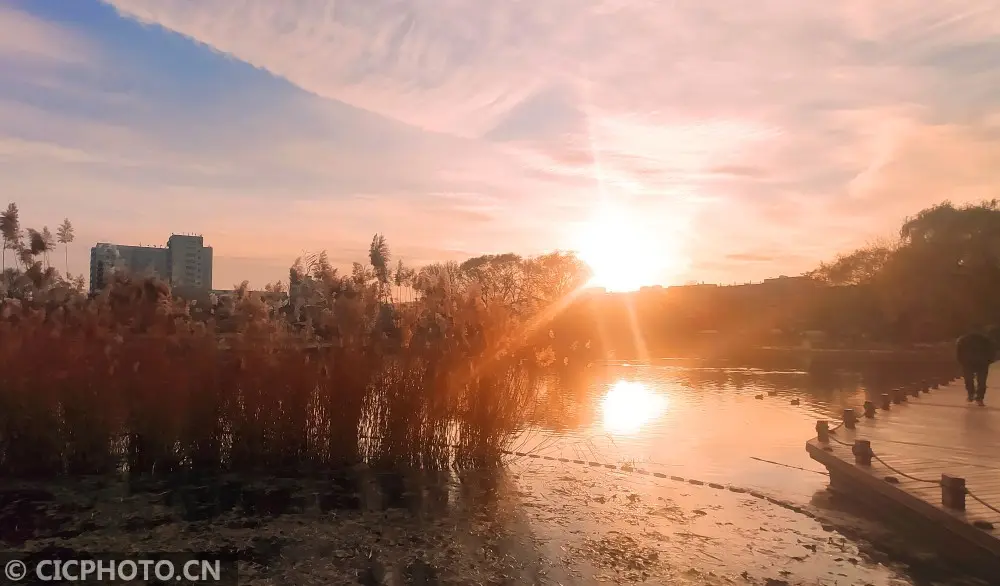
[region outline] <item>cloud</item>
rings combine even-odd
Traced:
[[[887,2],[803,3],[792,0],[770,0],[737,6],[721,0],[681,0],[667,4],[650,0],[541,0],[531,3],[467,0],[337,0],[305,0],[279,3],[257,0],[240,3],[203,3],[180,0],[112,0],[125,14],[175,30],[283,77],[308,90],[415,124],[465,135],[481,135],[518,105],[550,90],[553,80],[574,86],[592,109],[653,118],[677,109],[682,97],[700,98],[683,105],[686,113],[747,115],[747,105],[763,110],[779,92],[788,94],[785,101],[834,90],[831,100],[865,84],[880,85],[878,77],[863,74],[952,49],[955,43],[991,42],[1000,30],[997,7],[990,0],[944,1],[928,5],[917,0]]]
[[[570,246],[578,224],[590,221],[601,199],[627,206],[664,239],[683,240],[693,280],[710,273],[728,282],[800,271],[844,248],[891,231],[902,217],[938,200],[980,198],[994,185],[1000,126],[994,98],[1000,87],[1000,70],[990,57],[1000,51],[1000,7],[993,0],[846,0],[841,2],[686,0],[534,0],[319,0],[273,1],[107,0],[124,16],[146,24],[149,36],[172,30],[237,64],[253,65],[238,90],[179,83],[177,71],[145,72],[120,60],[106,88],[50,76],[44,86],[85,96],[89,114],[43,104],[27,93],[0,103],[0,164],[25,170],[18,184],[51,195],[71,183],[94,191],[104,209],[112,210],[130,190],[145,189],[141,202],[159,211],[160,223],[183,218],[172,201],[202,205],[205,225],[228,216],[230,229],[216,236],[237,257],[264,253],[253,248],[296,225],[298,248],[341,245],[368,230],[385,230],[418,258],[510,249],[524,252]],[[109,58],[93,37],[2,8],[0,19],[29,19],[18,64],[73,55],[106,64]],[[15,45],[0,40],[0,64]],[[62,170],[56,179],[44,173],[55,164]]]
[[[9,6],[0,5],[0,30],[5,31],[0,37],[0,71],[7,69],[14,61],[21,62],[28,61],[35,66],[78,66],[91,64],[98,56],[94,45],[70,29],[35,17],[28,13]]]
[[[797,150],[804,145],[812,157],[836,141],[835,134],[821,145],[803,136],[812,130],[824,131],[842,110],[868,109],[935,100],[955,91],[939,84],[944,80],[972,85],[954,78],[950,67],[931,65],[960,48],[975,52],[976,42],[986,51],[1000,32],[1000,10],[990,0],[951,0],[931,4],[913,0],[881,2],[804,3],[793,0],[767,0],[746,5],[720,1],[682,0],[665,4],[649,0],[541,0],[532,3],[468,0],[355,0],[249,1],[239,5],[182,1],[113,0],[122,13],[165,26],[285,78],[306,90],[424,128],[465,136],[535,141],[552,153],[555,165],[588,166],[595,152],[617,160],[643,160],[672,174],[711,172],[711,168],[730,166],[765,139],[777,149]]]

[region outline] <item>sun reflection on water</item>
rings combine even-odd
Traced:
[[[641,431],[643,426],[663,414],[667,407],[667,399],[663,395],[652,393],[644,383],[633,381],[620,380],[613,384],[602,400],[603,420],[603,425],[606,432],[619,435],[633,435]]]

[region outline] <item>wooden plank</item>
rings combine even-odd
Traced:
[[[864,468],[853,464],[853,458],[849,461],[840,455],[823,450],[822,444],[815,440],[810,440],[807,444],[807,450],[814,459],[826,466],[832,475],[836,474],[848,479],[857,487],[856,496],[865,499],[860,491],[866,490],[893,501],[923,518],[939,524],[957,539],[977,546],[995,557],[1000,556],[1000,540],[994,535],[974,527],[971,523],[979,519],[975,511],[958,512],[946,509],[940,505],[940,499],[933,500],[929,497],[918,496],[911,491],[883,480],[887,470],[883,467]]]
[[[943,507],[939,482],[942,474],[965,478],[967,489],[994,508],[1000,509],[1000,432],[1000,409],[967,403],[964,386],[960,380],[954,382],[895,405],[889,411],[879,410],[873,419],[860,418],[854,431],[840,426],[831,436],[831,441],[824,444],[815,439],[808,441],[806,448],[812,458],[827,467],[831,475],[858,488],[857,496],[864,499],[866,493],[889,499],[922,518],[942,525],[956,540],[975,545],[995,556],[1000,556],[1000,513],[966,495],[966,511],[956,511]],[[871,467],[856,466],[852,449],[855,439],[868,439],[874,452],[885,464],[874,459]],[[997,529],[990,531],[971,525],[978,520],[992,522]],[[992,380],[1000,379],[1000,363],[993,366]],[[880,403],[878,396],[870,399],[876,403]],[[891,475],[897,482],[885,481]],[[909,479],[907,475],[926,482]]]

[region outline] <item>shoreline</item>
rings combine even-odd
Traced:
[[[229,510],[216,506],[225,494],[205,490],[206,484],[168,487],[151,483],[130,491],[127,483],[92,478],[58,483],[19,483],[38,533],[18,547],[29,554],[64,557],[99,551],[204,551],[239,555],[241,583],[260,585],[338,583],[372,585],[502,584],[579,585],[609,582],[621,584],[666,583],[689,585],[757,584],[812,584],[832,577],[883,586],[928,583],[903,568],[904,562],[940,584],[984,584],[967,580],[940,580],[949,570],[890,530],[841,510],[837,501],[819,494],[802,507],[755,491],[737,492],[704,485],[547,462],[521,461],[500,472],[451,474],[421,485],[412,482],[393,500],[360,489],[354,499],[339,479],[245,479],[258,506],[248,512],[240,500]],[[214,500],[212,514],[202,517],[204,500]],[[9,503],[11,482],[5,482],[0,498]]]

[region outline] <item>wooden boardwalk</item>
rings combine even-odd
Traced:
[[[830,470],[832,487],[846,492],[859,500],[898,505],[921,519],[949,531],[951,546],[976,550],[981,554],[1000,560],[1000,413],[1000,363],[994,363],[989,380],[993,389],[987,391],[986,408],[967,401],[962,379],[955,380],[917,396],[907,396],[905,401],[883,411],[880,398],[872,398],[877,408],[874,418],[865,418],[862,405],[856,407],[858,421],[854,431],[842,425],[833,432],[826,443],[815,437],[805,446],[811,457]],[[966,479],[965,511],[943,506],[942,501],[942,474]],[[869,467],[857,464],[853,450],[855,440],[869,440],[874,456]],[[830,421],[830,429],[841,423]]]

